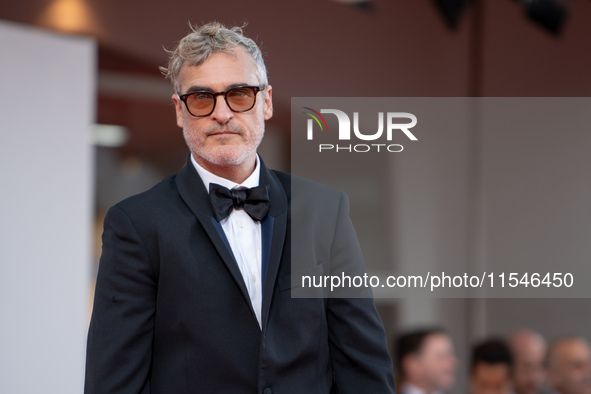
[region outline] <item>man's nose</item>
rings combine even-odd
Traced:
[[[221,124],[226,124],[234,115],[233,111],[229,107],[222,94],[216,97],[216,104],[214,110],[210,116],[216,121]]]

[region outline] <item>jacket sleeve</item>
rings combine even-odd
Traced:
[[[327,302],[327,320],[335,382],[339,394],[392,394],[396,393],[393,375],[393,367],[387,348],[386,337],[382,322],[376,309],[370,288],[343,289],[336,293],[329,295]],[[362,254],[353,225],[349,217],[349,206],[347,196],[343,193],[341,199],[335,231],[335,235],[331,248],[331,275],[363,275],[365,271]]]
[[[119,393],[126,394],[146,394],[150,392],[149,383],[149,374],[152,352],[153,326],[156,301],[156,282],[153,268],[150,263],[147,248],[131,220],[121,208],[115,206],[109,210],[105,219],[103,237],[103,249],[99,265],[92,316],[88,336],[86,365],[85,394]]]

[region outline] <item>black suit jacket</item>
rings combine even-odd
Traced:
[[[126,393],[304,394],[317,393],[386,394],[395,392],[391,365],[382,324],[371,299],[309,298],[291,298],[291,246],[307,261],[308,273],[321,273],[349,258],[361,259],[359,248],[348,214],[346,195],[333,189],[261,167],[260,185],[269,185],[271,205],[268,216],[262,224],[265,279],[263,284],[262,329],[258,325],[241,274],[213,216],[208,193],[189,159],[179,173],[165,179],[148,191],[122,201],[110,209],[105,219],[102,254],[99,267],[92,318],[88,337],[85,394]],[[291,245],[291,214],[307,227],[307,234],[298,238],[298,245]],[[291,207],[292,181],[305,191]]]

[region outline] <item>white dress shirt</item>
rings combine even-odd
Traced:
[[[260,328],[261,324],[262,297],[261,268],[262,264],[261,227],[260,222],[254,220],[243,210],[233,209],[230,215],[220,222],[231,248],[237,264],[241,272]],[[215,183],[230,189],[242,187],[250,188],[259,186],[260,174],[260,160],[257,154],[255,170],[243,183],[239,184],[211,173],[199,165],[191,154],[191,160],[198,173],[205,185],[208,192],[210,183]]]
[[[428,394],[426,391],[419,387],[409,382],[404,382],[402,385],[400,392],[402,394]],[[431,394],[442,394],[444,393],[440,391],[436,391]]]

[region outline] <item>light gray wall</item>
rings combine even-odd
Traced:
[[[67,37],[0,21],[0,144],[0,171],[1,175],[0,216],[0,393],[41,393],[72,394],[82,392],[86,333],[88,321],[92,196],[92,150],[90,128],[94,115],[95,46],[90,39]]]

